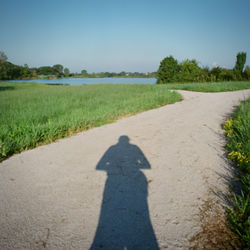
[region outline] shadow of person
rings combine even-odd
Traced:
[[[150,164],[140,149],[135,145],[130,144],[128,136],[121,136],[118,143],[110,147],[105,153],[95,168],[99,170],[107,171],[107,178],[104,191],[99,221],[95,236],[92,245],[90,249],[125,249],[130,250],[141,249],[159,249],[150,218],[147,200],[148,192],[148,184],[145,176],[139,169],[151,169]]]

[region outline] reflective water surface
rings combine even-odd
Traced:
[[[94,84],[109,84],[107,83],[116,84],[153,84],[157,83],[155,78],[61,78],[57,79],[44,79],[24,80],[13,80],[9,82],[35,82],[45,84],[64,84],[75,85]]]

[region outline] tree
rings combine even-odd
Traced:
[[[246,80],[250,80],[250,67],[248,66],[247,65],[244,72],[246,78],[248,79]]]
[[[86,70],[82,70],[81,73],[83,76],[89,75],[88,74]]]
[[[7,61],[8,59],[6,55],[3,51],[0,51],[0,61]]]
[[[0,79],[4,80],[17,79],[21,78],[22,74],[22,67],[18,66],[6,61],[0,61]]]
[[[24,64],[24,67],[21,67],[21,73],[22,77],[31,77],[32,75],[32,73],[27,64]]]
[[[38,70],[38,74],[45,75],[52,75],[54,72],[53,68],[49,66],[41,66],[43,67],[39,67]]]
[[[214,81],[219,81],[220,80],[220,76],[222,71],[222,68],[218,66],[213,68],[212,67],[211,74],[211,80]]]
[[[119,74],[117,75],[122,77],[126,76],[126,72],[125,71],[121,71],[123,72],[117,73]]]
[[[4,61],[0,60],[0,80],[7,80],[11,79],[11,74],[12,68],[13,68],[11,63]]]
[[[198,66],[198,62],[194,59],[192,60],[188,60],[188,59],[184,61],[180,64],[180,70],[178,74],[178,81],[183,82],[196,82],[200,80],[199,75],[200,77],[201,72],[201,68]]]
[[[210,81],[210,71],[208,67],[203,67],[200,72],[198,80],[200,82],[206,82]]]
[[[59,64],[55,64],[57,65],[53,65],[52,69],[53,67],[53,74],[54,74],[58,76],[62,76],[63,74],[63,66]]]
[[[246,53],[244,52],[240,52],[237,54],[237,58],[236,63],[234,69],[239,72],[242,73],[243,71],[244,66],[246,61]]]
[[[161,61],[157,74],[157,83],[160,84],[164,83],[168,83],[176,81],[178,72],[179,72],[180,68],[177,60],[172,57],[174,56],[170,56],[165,58]]]
[[[64,74],[67,78],[69,76],[70,72],[68,68],[64,68]]]
[[[219,75],[219,79],[217,80],[222,81],[230,81],[237,80],[236,78],[237,76],[233,70],[229,70],[229,69],[222,68]]]

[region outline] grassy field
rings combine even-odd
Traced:
[[[99,126],[113,121],[123,116],[136,113],[161,106],[167,104],[173,103],[182,99],[179,93],[170,93],[166,86],[148,85],[96,85],[74,86],[53,86],[31,83],[6,83],[0,82],[0,161],[14,154],[29,148],[33,148],[39,144],[48,143],[60,138],[67,136],[79,131],[86,130],[92,127]]]
[[[235,194],[233,200],[234,204],[234,208],[229,210],[229,224],[232,230],[236,232],[239,236],[241,240],[242,244],[242,249],[250,249],[250,98],[246,101],[242,102],[240,106],[237,109],[233,117],[227,120],[224,126],[228,139],[226,148],[229,152],[228,156],[231,160],[235,162],[237,167],[239,171],[239,175],[236,177],[241,183],[241,194]]]
[[[180,84],[152,85],[96,85],[74,86],[57,86],[32,83],[14,83],[0,82],[0,161],[14,154],[41,144],[49,143],[59,138],[71,135],[76,132],[86,130],[90,128],[112,122],[120,117],[154,108],[181,100],[181,96],[176,93],[170,93],[167,89],[181,89],[208,92],[230,91],[235,90],[250,88],[250,82],[228,82],[224,83]]]
[[[166,85],[169,89],[178,90],[187,90],[201,92],[222,92],[239,90],[246,89],[250,89],[250,82],[218,82],[214,83],[192,83],[170,84],[166,84]]]

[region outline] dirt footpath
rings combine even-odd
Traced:
[[[230,173],[224,150],[225,140],[221,125],[232,112],[235,105],[250,96],[250,90],[221,93],[201,93],[178,91],[184,96],[184,101],[119,120],[115,123],[92,129],[88,131],[14,156],[0,164],[0,249],[145,249],[188,249],[193,235],[201,230],[199,211],[205,201],[211,199],[223,202],[217,194],[226,193],[227,187],[226,180]]]

